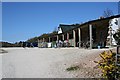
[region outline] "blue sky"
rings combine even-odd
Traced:
[[[38,36],[44,33],[48,33],[53,31],[54,29],[58,27],[59,24],[74,24],[88,21],[89,20],[97,19],[98,18],[103,15],[103,11],[107,9],[108,8],[113,11],[114,15],[118,13],[118,3],[116,2],[73,2],[75,3],[71,2],[3,2],[2,5],[2,40],[5,41],[14,42],[26,40],[33,37]]]

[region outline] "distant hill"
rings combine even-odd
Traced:
[[[0,42],[0,47],[20,47],[21,45],[22,44],[18,44],[14,43],[16,44],[5,42]]]
[[[38,41],[38,39],[42,39],[43,37],[46,38],[49,36],[57,34],[57,31],[53,31],[52,33],[45,33],[37,37],[35,37],[31,38],[26,41],[23,42],[34,43],[36,46],[36,44]],[[23,41],[19,41],[21,42],[12,43],[6,42],[0,42],[0,47],[22,47]]]
[[[57,31],[53,31],[52,33],[45,33],[37,37],[33,37],[33,38],[27,40],[26,42],[32,42],[30,43],[37,42],[38,42],[38,39],[47,38],[49,36],[57,34]]]
[[[37,42],[37,41],[39,37],[34,37],[32,38],[27,40],[26,42],[33,42],[31,43],[36,42]]]

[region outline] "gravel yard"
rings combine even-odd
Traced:
[[[16,48],[3,48],[9,53],[5,53],[1,55],[0,56],[0,60],[2,55],[2,77],[5,78],[91,78],[96,77],[94,78],[99,78],[101,74],[100,70],[97,67],[95,62],[94,64],[95,59],[97,61],[100,59],[99,54],[105,50],[107,49],[97,49],[89,50],[85,49],[71,48],[56,48],[58,49],[52,48]],[[72,71],[68,71],[65,69],[72,66],[79,66],[79,70]]]

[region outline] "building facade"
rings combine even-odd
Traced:
[[[118,30],[120,26],[118,26],[119,24],[120,15],[115,15],[117,16],[113,16],[106,18],[101,18],[96,20],[92,20],[81,24],[74,24],[70,25],[60,24],[58,28],[58,34],[49,36],[50,37],[40,39],[39,41],[38,39],[38,47],[42,47],[39,45],[45,44],[43,45],[48,44],[45,46],[52,47],[56,47],[58,42],[59,43],[64,44],[64,43],[66,44],[61,46],[61,47],[66,45],[67,43],[67,46],[72,47],[87,47],[91,48],[91,49],[99,46],[101,47],[105,47],[107,45],[115,45],[117,44],[113,44],[114,40],[112,35],[110,35],[110,30],[112,27],[112,33],[113,35],[113,31],[117,31],[117,28]],[[112,42],[109,44],[107,43]],[[115,25],[116,23],[116,27]]]

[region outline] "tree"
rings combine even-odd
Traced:
[[[113,15],[113,14],[112,10],[111,10],[107,8],[104,12],[103,15],[105,17],[109,17]]]
[[[28,39],[27,42],[37,42],[38,38],[39,37],[35,37]]]
[[[54,32],[49,33],[45,33],[40,35],[41,36],[31,38],[26,41],[28,42],[37,42],[39,40],[37,39],[47,38],[51,35],[56,35],[57,33],[57,28],[55,27],[53,31]]]
[[[53,31],[53,33],[58,31],[58,28],[56,26]]]
[[[117,43],[117,45],[120,45],[120,30],[117,31],[119,32],[116,32],[113,36]]]

